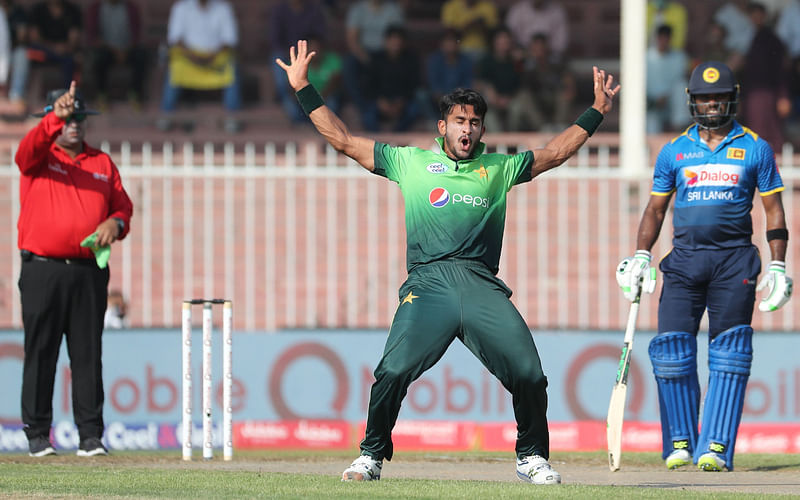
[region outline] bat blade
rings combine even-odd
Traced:
[[[627,392],[627,378],[619,378],[613,388],[608,411],[607,420],[607,440],[609,467],[610,471],[616,471],[620,468],[622,436],[624,414]],[[630,359],[629,355],[626,356],[628,363]]]
[[[623,422],[628,384],[628,370],[630,366],[634,332],[639,309],[640,292],[631,305],[619,364],[609,406],[607,418],[607,441],[609,468],[612,472],[620,469]]]

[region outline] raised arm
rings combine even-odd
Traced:
[[[614,80],[613,76],[600,69],[593,67],[594,104],[577,119],[575,123],[556,136],[542,148],[534,150],[534,164],[532,170],[533,177],[560,165],[575,154],[599,125],[603,118],[612,108],[613,99],[619,93],[620,85],[613,86]]]
[[[373,153],[375,141],[367,138],[354,136],[340,118],[323,103],[318,91],[311,86],[307,78],[309,61],[314,57],[315,52],[308,52],[306,40],[299,40],[296,47],[290,47],[290,60],[288,65],[280,59],[276,59],[276,63],[286,71],[290,86],[294,89],[298,96],[301,106],[308,114],[314,126],[334,149],[352,158],[369,171],[374,171],[374,158]]]

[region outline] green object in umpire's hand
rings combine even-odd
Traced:
[[[80,246],[90,248],[94,254],[98,267],[102,269],[106,268],[110,257],[110,252],[111,250],[110,245],[101,246],[97,246],[96,243],[98,235],[96,231],[88,236],[81,242]]]

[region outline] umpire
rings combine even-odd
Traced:
[[[96,247],[102,248],[126,236],[133,209],[131,200],[123,187],[118,170],[108,155],[84,143],[87,116],[98,112],[88,110],[73,81],[70,88],[48,92],[45,112],[34,115],[44,118],[22,139],[15,160],[20,170],[20,214],[18,222],[18,241],[22,262],[19,284],[25,338],[21,409],[31,456],[39,457],[56,454],[49,439],[52,417],[52,402],[56,368],[62,335],[66,338],[72,376],[72,401],[74,418],[80,437],[78,456],[106,455],[107,451],[101,440],[104,431],[103,412],[104,395],[102,377],[101,344],[109,271],[104,262],[93,257],[92,249],[80,246],[86,237],[94,234]]]

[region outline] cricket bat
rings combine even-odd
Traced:
[[[623,420],[628,386],[627,382],[633,344],[633,338],[640,304],[641,292],[641,286],[639,292],[631,304],[615,384],[612,391],[607,418],[607,440],[609,467],[612,472],[619,470],[620,466]]]

